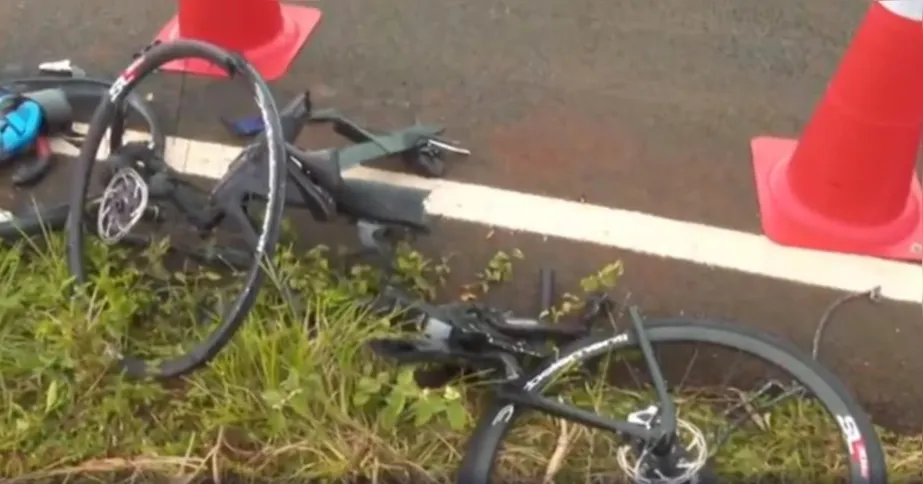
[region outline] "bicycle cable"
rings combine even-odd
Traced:
[[[881,299],[881,286],[876,286],[868,290],[852,293],[842,296],[829,305],[823,314],[819,321],[813,338],[811,355],[814,360],[817,360],[820,344],[824,333],[837,310],[841,308],[844,304],[866,298],[873,303],[878,303]]]

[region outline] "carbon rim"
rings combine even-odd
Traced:
[[[839,424],[843,455],[847,455],[851,474],[850,483],[886,483],[886,468],[880,442],[867,416],[849,395],[844,386],[830,372],[796,350],[783,343],[755,332],[717,325],[678,320],[654,322],[648,325],[649,337],[656,350],[658,344],[691,342],[717,345],[740,351],[771,363],[791,375],[819,400],[826,411]],[[481,418],[478,427],[468,444],[468,449],[461,467],[458,482],[492,482],[494,467],[514,422],[531,411],[497,401]],[[627,334],[612,337],[613,345],[601,345],[595,350],[580,356],[579,361],[586,361],[603,354],[629,350],[634,346],[634,338]],[[554,373],[538,377],[552,365],[551,361],[522,381],[523,386],[531,382],[535,391],[542,391],[554,378]],[[606,338],[595,337],[572,344],[561,351],[562,359]]]
[[[242,290],[233,303],[226,307],[221,323],[206,339],[182,356],[151,364],[143,360],[125,355],[119,355],[121,369],[131,377],[173,378],[192,371],[208,362],[225,346],[241,324],[254,303],[267,271],[273,271],[271,256],[277,243],[285,193],[284,161],[284,147],[278,109],[266,83],[246,60],[215,46],[201,41],[182,40],[154,46],[143,53],[120,75],[94,113],[85,141],[76,162],[67,223],[69,268],[78,283],[85,283],[89,280],[86,269],[83,222],[85,216],[83,206],[88,194],[88,188],[96,155],[106,133],[117,121],[119,111],[134,87],[142,80],[168,62],[193,58],[202,59],[224,68],[229,75],[241,79],[251,87],[265,126],[269,189],[258,240],[252,252],[252,265],[246,273]]]

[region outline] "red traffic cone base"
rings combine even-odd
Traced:
[[[301,6],[282,5],[276,0],[180,0],[180,11],[157,35],[156,40],[165,42],[181,38],[190,38],[206,41],[243,55],[267,81],[279,79],[284,75],[321,20],[322,14],[320,10]],[[185,60],[167,64],[163,70],[189,73],[214,77],[224,77],[224,71],[201,60]]]
[[[918,183],[910,179],[910,194],[899,214],[889,221],[874,225],[850,223],[841,219],[829,217],[811,210],[793,193],[786,176],[788,165],[797,145],[797,141],[792,139],[761,137],[752,140],[751,146],[758,201],[761,211],[762,227],[767,237],[782,245],[836,252],[857,254],[897,260],[921,260],[923,251],[923,191]]]

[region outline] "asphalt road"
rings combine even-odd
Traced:
[[[365,121],[389,127],[419,119],[446,124],[449,135],[471,145],[477,156],[452,169],[452,178],[645,212],[742,230],[758,231],[748,139],[760,133],[796,134],[823,88],[866,4],[858,0],[767,1],[757,0],[696,0],[645,2],[613,2],[605,0],[388,1],[339,0],[313,3],[325,12],[323,23],[289,75],[275,86],[281,95],[312,87],[320,104],[332,104]],[[33,64],[37,61],[69,57],[100,73],[114,73],[123,68],[129,55],[150,40],[174,10],[174,1],[134,2],[19,0],[0,3],[0,26],[6,34],[0,49],[0,63]],[[178,131],[185,137],[214,139],[223,135],[214,120],[223,94],[200,80],[186,82]],[[157,97],[171,111],[181,91],[178,77],[157,86]]]
[[[287,77],[273,86],[281,97],[311,88],[319,105],[334,106],[379,128],[397,127],[417,119],[445,124],[449,135],[474,149],[474,156],[451,165],[451,179],[588,202],[755,233],[759,230],[749,151],[749,138],[762,134],[796,135],[823,89],[867,4],[861,0],[679,0],[652,2],[597,0],[336,1],[312,3],[325,12],[321,26]],[[613,259],[625,259],[632,293],[654,312],[686,311],[732,319],[772,330],[803,346],[809,342],[816,319],[837,293],[739,275],[718,274],[710,269],[660,260],[651,261],[615,251],[507,234],[488,239],[485,229],[447,223],[427,249],[431,252],[461,251],[476,266],[497,249],[519,246],[531,260],[512,304],[527,307],[536,266],[546,264],[563,267],[565,283]],[[132,53],[148,43],[175,10],[175,2],[162,0],[146,2],[7,0],[0,3],[0,66],[70,58],[95,73],[112,75],[126,66]],[[876,415],[898,425],[919,428],[922,391],[904,383],[923,372],[923,359],[908,341],[923,341],[918,309],[905,305],[879,313],[856,313],[832,337],[831,365],[851,383]],[[172,130],[189,139],[228,140],[216,119],[221,110],[237,102],[212,82],[174,76],[158,80],[151,88]],[[0,186],[0,206],[21,205],[26,195]],[[62,193],[48,184],[37,193],[40,199]]]

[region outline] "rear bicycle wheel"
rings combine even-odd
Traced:
[[[91,282],[91,276],[87,270],[88,252],[84,231],[86,215],[84,207],[88,200],[97,154],[107,132],[121,123],[120,116],[127,98],[140,81],[171,61],[194,59],[204,60],[225,70],[229,77],[243,81],[255,100],[264,126],[263,147],[268,175],[268,181],[263,214],[253,228],[259,232],[255,238],[248,267],[241,271],[244,277],[236,297],[221,308],[216,327],[202,340],[178,357],[147,359],[118,352],[119,366],[129,377],[167,379],[187,374],[208,363],[225,347],[244,321],[254,303],[268,271],[272,270],[272,257],[279,237],[285,197],[285,151],[278,109],[266,83],[250,64],[240,57],[206,42],[186,40],[155,45],[143,53],[120,75],[94,113],[73,171],[67,226],[69,269],[79,284]],[[134,192],[142,192],[140,212],[133,206],[126,223],[126,231],[138,222],[148,199],[144,178],[137,171],[129,169],[124,177],[121,172],[110,178],[108,191],[115,192],[130,185]],[[134,200],[129,197],[122,205],[131,205]],[[119,147],[111,147],[110,152],[116,152]],[[122,185],[114,186],[113,179]]]
[[[699,468],[704,483],[706,474],[754,482],[767,479],[773,482],[839,482],[884,484],[887,479],[884,455],[879,438],[868,417],[839,380],[830,371],[794,347],[765,334],[742,328],[688,319],[670,319],[645,322],[647,334],[677,408],[681,431],[678,436],[689,449],[696,445],[704,453]],[[536,421],[541,416],[520,405],[498,401],[490,404],[469,441],[457,482],[474,483],[503,482],[545,472],[550,467],[536,457],[535,447],[543,442],[557,449],[556,425]],[[563,390],[554,389],[569,370],[607,358],[613,367],[624,366],[634,380],[632,365],[644,371],[645,363],[631,356],[638,344],[631,332],[586,337],[561,349],[559,357],[544,364],[516,385],[544,394],[552,392],[566,399]],[[584,439],[566,446],[571,472],[582,474],[581,479],[629,475],[636,482],[689,482],[632,475],[641,469],[625,463],[638,449],[600,431],[583,432]],[[615,392],[586,392],[573,403],[618,420],[658,402],[651,390],[630,391],[621,383]],[[733,389],[754,379],[753,369],[739,360],[719,359],[719,349],[771,364],[788,376],[780,380],[796,391],[777,391],[772,399],[762,394],[749,399]],[[725,375],[717,388],[703,382],[721,370],[738,372],[738,378]],[[789,434],[785,443],[766,434],[775,430]],[[697,395],[720,410],[707,409],[691,399]],[[605,380],[621,380],[627,372],[607,373]],[[741,438],[728,438],[730,430],[750,431]],[[705,371],[694,371],[694,360],[705,360]],[[707,346],[705,350],[683,351],[681,345]],[[778,412],[768,412],[766,403],[784,404]],[[818,401],[813,407],[803,403],[808,394]],[[717,423],[718,431],[706,432],[706,423]],[[822,451],[813,454],[807,445],[819,444]],[[729,444],[736,446],[723,456],[721,446]],[[826,427],[816,421],[822,416],[831,420]],[[671,379],[669,370],[680,370],[678,378]],[[799,422],[812,429],[789,428]],[[772,458],[767,453],[776,449],[783,454]],[[522,424],[522,433],[513,428],[514,423]],[[831,451],[839,451],[840,458],[831,457]],[[800,421],[806,415],[812,419]]]
[[[32,205],[26,210],[10,212],[0,211],[0,241],[11,243],[30,237],[44,236],[65,230],[69,212],[68,204],[63,202],[43,209]],[[69,98],[103,98],[112,84],[104,80],[81,78],[36,78],[13,79],[6,87],[14,86],[33,89],[62,86]],[[155,113],[143,98],[133,93],[128,93],[125,98],[126,114],[142,120],[149,134],[152,152],[157,156],[162,157],[166,150],[166,138],[163,127]],[[124,115],[113,130],[116,134],[109,137],[113,145],[109,148],[114,151],[125,130]],[[82,142],[72,139],[67,142],[76,147],[82,147]]]

